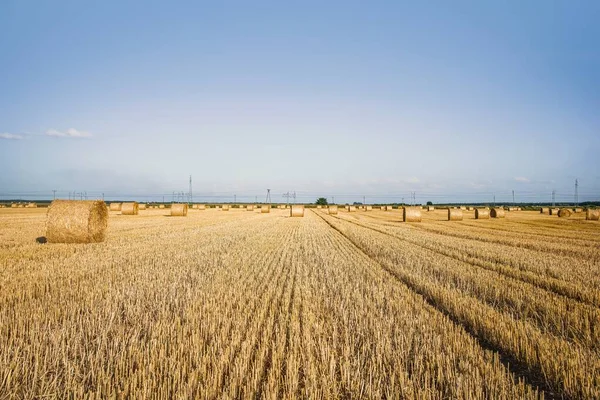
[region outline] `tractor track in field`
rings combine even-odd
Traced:
[[[589,293],[583,292],[574,284],[553,278],[544,278],[532,272],[528,274],[524,273],[512,266],[498,263],[487,262],[483,260],[476,254],[469,253],[464,256],[456,255],[451,252],[429,246],[418,241],[412,241],[389,232],[354,221],[334,216],[330,216],[341,221],[347,222],[406,242],[449,258],[475,266],[491,272],[497,273],[508,278],[525,283],[549,292],[593,307],[600,308],[600,296]],[[395,225],[388,225],[394,227],[398,227]]]
[[[377,265],[396,280],[406,286],[413,292],[423,298],[428,305],[445,316],[453,323],[461,327],[479,344],[482,349],[493,352],[497,355],[499,360],[506,369],[514,376],[524,380],[529,385],[544,393],[544,397],[548,399],[564,399],[565,397],[555,393],[553,389],[549,386],[544,376],[544,372],[537,368],[533,368],[525,363],[520,361],[504,350],[490,342],[480,335],[477,331],[467,324],[463,323],[457,318],[441,306],[436,300],[430,296],[411,281],[403,277],[397,272],[379,262],[378,260],[366,252],[362,247],[324,217],[315,212],[331,228],[337,232],[357,250],[373,261]],[[351,222],[338,218],[339,221]]]

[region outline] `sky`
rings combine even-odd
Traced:
[[[561,202],[573,200],[575,178],[579,183],[579,201],[600,199],[600,1],[409,2],[397,1],[221,1],[128,1],[4,0],[0,2],[0,200],[17,197],[34,199],[69,196],[73,192],[86,192],[90,198],[137,198],[141,200],[171,200],[172,192],[187,192],[190,174],[196,201],[263,201],[268,187],[274,202],[283,201],[282,193],[295,192],[297,201],[309,202],[321,196],[337,202],[409,202],[414,191],[416,202],[499,202],[520,201],[550,201],[553,189]]]

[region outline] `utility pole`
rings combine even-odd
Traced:
[[[575,206],[578,206],[578,179],[576,179],[575,182],[575,194],[574,198],[575,202]]]
[[[104,202],[104,193],[102,193],[102,199]]]
[[[237,197],[235,193],[234,195],[234,204],[238,203],[237,202],[236,196]]]
[[[189,202],[190,204],[193,203],[192,183],[192,175],[190,175],[189,178]]]
[[[555,198],[556,192],[554,189],[552,192],[552,207],[555,207]]]
[[[366,203],[366,196],[363,195],[363,205],[367,204]]]
[[[257,196],[255,196],[255,203],[257,203]]]
[[[513,205],[515,204],[515,193],[513,189],[512,191]]]
[[[271,189],[267,189],[267,193],[265,202],[266,204],[270,204],[271,202],[271,197],[270,193]]]
[[[332,204],[335,204],[335,200],[333,195],[332,198]]]
[[[495,208],[496,205],[496,197],[494,193],[493,198],[493,204]]]

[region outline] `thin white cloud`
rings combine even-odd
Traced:
[[[527,183],[531,182],[530,181],[528,178],[524,177],[515,177],[514,180],[518,182]]]
[[[24,139],[24,136],[19,134],[4,133],[0,133],[0,139],[11,140],[20,140]]]
[[[71,128],[66,131],[67,132],[62,132],[54,129],[50,129],[44,134],[47,136],[65,138],[88,138],[92,137],[92,134],[88,132],[84,131],[80,131],[76,129],[72,128]]]

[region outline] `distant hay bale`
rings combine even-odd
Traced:
[[[433,206],[428,206],[427,209],[428,212],[436,210],[435,209],[435,207]]]
[[[285,205],[284,207],[285,209],[289,208],[289,205]]]
[[[540,208],[540,212],[541,214],[545,214],[549,213],[549,208],[545,207],[541,207],[543,208]]]
[[[570,217],[572,215],[572,211],[571,210],[566,208],[563,208],[559,210],[558,215],[559,217],[566,218]]]
[[[460,210],[465,211],[468,209],[464,206],[462,206],[461,205]]]
[[[475,218],[478,219],[489,219],[490,217],[490,211],[487,209],[480,209],[476,208],[475,211]]]
[[[418,207],[404,207],[403,210],[403,221],[406,222],[421,222],[422,217],[421,216],[421,209]]]
[[[270,213],[271,205],[262,205],[261,208],[261,213]]]
[[[574,208],[573,212],[574,211],[576,213],[580,213],[584,210],[581,208]]]
[[[505,210],[502,208],[492,208],[490,211],[490,217],[493,218],[505,218]]]
[[[46,231],[46,238],[49,243],[85,243],[100,242],[104,241],[106,231],[108,224],[108,211],[106,205],[103,201],[71,200],[54,200],[50,205],[47,212]]]
[[[36,203],[32,202],[31,202],[27,204],[27,207],[30,208],[36,208],[38,207]]]
[[[254,205],[247,205],[246,207],[246,211],[253,211],[254,209]]]
[[[304,205],[296,204],[292,204],[290,210],[290,217],[303,217],[304,215]]]
[[[229,211],[229,205],[222,205],[221,207],[222,211]]]
[[[457,209],[450,209],[449,207],[448,212],[448,221],[459,221],[463,220],[463,210],[461,209],[455,210]]]
[[[356,206],[348,206],[347,209],[348,212],[356,212],[357,210]]]
[[[164,204],[160,204],[159,207],[159,209],[164,209],[165,207],[165,205]]]
[[[381,209],[383,211],[391,211],[393,210],[392,206],[382,206]]]
[[[125,203],[121,203],[121,214],[124,215],[138,215],[139,206],[137,202],[129,202]]]
[[[549,211],[549,215],[558,215],[559,210],[560,212],[559,208],[550,208]]]
[[[147,206],[145,203],[140,203],[142,204],[138,204],[139,211],[140,210],[146,210]]]
[[[323,207],[321,205],[317,205],[316,207],[317,209],[321,209]]]
[[[587,209],[586,212],[586,220],[592,220],[596,221],[600,220],[600,210],[598,209]]]
[[[365,211],[372,211],[373,207],[369,205],[367,206],[365,206]]]
[[[171,205],[171,216],[187,216],[188,210],[188,205],[184,203],[175,203]]]
[[[328,214],[331,215],[337,215],[338,213],[338,206],[336,205],[329,205],[328,208]]]
[[[474,211],[474,207],[467,207],[467,210],[470,211]]]
[[[121,209],[122,203],[110,203],[110,211],[121,211]]]
[[[198,210],[206,210],[206,205],[204,204],[198,204],[197,207]]]

